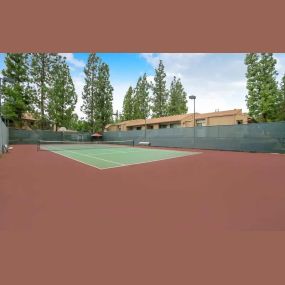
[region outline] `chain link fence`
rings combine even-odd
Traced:
[[[12,144],[36,144],[40,141],[38,140],[55,141],[91,141],[91,134],[89,133],[71,132],[58,132],[42,130],[25,130],[13,128],[9,128],[9,143]]]
[[[9,135],[8,129],[0,117],[0,154],[4,152],[4,146],[7,145],[8,145]]]
[[[190,148],[239,151],[258,152],[268,152],[285,153],[285,122],[272,122],[270,123],[262,123],[242,125],[222,126],[204,126],[192,128],[169,128],[143,131],[145,130],[141,130],[114,132],[105,132],[103,136],[103,140],[125,140],[134,139],[136,145],[141,141],[147,141],[151,143],[151,146],[167,147]]]

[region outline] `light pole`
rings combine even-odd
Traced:
[[[195,102],[196,96],[192,95],[190,96],[189,97],[190,100],[194,100],[194,147],[195,145],[195,128],[196,124],[195,115]]]
[[[188,97],[190,98],[188,99],[194,100],[194,128],[196,124],[195,117],[195,102],[196,96],[192,95]]]
[[[146,134],[147,126],[146,119],[146,115],[145,118],[145,130],[144,134],[145,140],[146,142]]]

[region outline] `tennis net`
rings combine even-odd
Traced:
[[[90,142],[74,141],[51,141],[41,140],[38,142],[37,149],[40,150],[58,151],[71,150],[90,149],[111,148],[130,147],[134,146],[134,140],[114,141],[94,141]]]

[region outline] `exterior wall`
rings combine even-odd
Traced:
[[[243,121],[243,124],[247,124],[248,122],[248,116],[245,114],[241,114],[243,115],[236,115],[235,119],[237,120],[235,121]]]
[[[204,122],[203,125],[205,126],[224,125],[236,125],[238,120],[242,120],[244,125],[245,124],[247,123],[247,115],[241,114],[237,115],[231,115],[223,116],[211,117],[205,118],[197,116],[199,118],[195,118],[196,122],[196,124],[203,121]],[[184,127],[194,127],[194,117],[192,120],[187,119],[187,120],[181,122],[181,126]]]
[[[108,131],[119,131],[119,126],[115,125],[110,125],[107,130]]]
[[[197,119],[196,122],[196,126],[207,126],[207,119],[206,118],[204,119]]]
[[[180,121],[181,127],[192,127],[194,126],[193,115],[187,117],[186,118]]]
[[[195,116],[196,122],[196,127],[198,123],[203,125],[201,126],[235,125],[239,123],[236,121],[240,121],[244,124],[247,124],[248,116],[241,113],[226,114],[222,116],[215,116],[215,114],[211,117],[203,117],[203,114],[198,114]],[[170,125],[176,125],[172,127],[194,127],[194,115],[190,115],[185,117],[181,120],[177,121],[173,121],[157,123],[148,123],[147,126],[153,126],[153,129],[159,129],[161,125],[167,125],[167,128],[170,128]],[[128,125],[132,123],[127,121],[116,125],[114,124],[109,126],[106,130],[109,131],[123,131],[136,130],[140,126],[143,131],[145,127],[144,123],[138,122],[132,122],[138,125]],[[208,114],[211,115],[213,114]]]
[[[189,120],[189,121],[182,122],[181,127],[193,127],[194,125],[194,121],[193,120]]]
[[[208,118],[208,126],[219,125],[234,125],[236,124],[235,117],[236,116],[231,115],[230,116],[216,117],[214,117]]]

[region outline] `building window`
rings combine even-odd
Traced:
[[[180,124],[170,124],[170,128],[176,128],[180,127]]]
[[[147,129],[153,129],[153,125],[147,125]]]
[[[136,130],[141,130],[141,127],[136,127]]]
[[[167,128],[167,125],[159,125],[159,127],[160,129],[165,128]]]
[[[206,126],[206,120],[204,119],[197,119],[196,122],[196,126]]]
[[[133,127],[127,127],[127,130],[133,130]]]
[[[237,122],[236,120],[237,124],[243,124],[243,120],[237,120]]]

